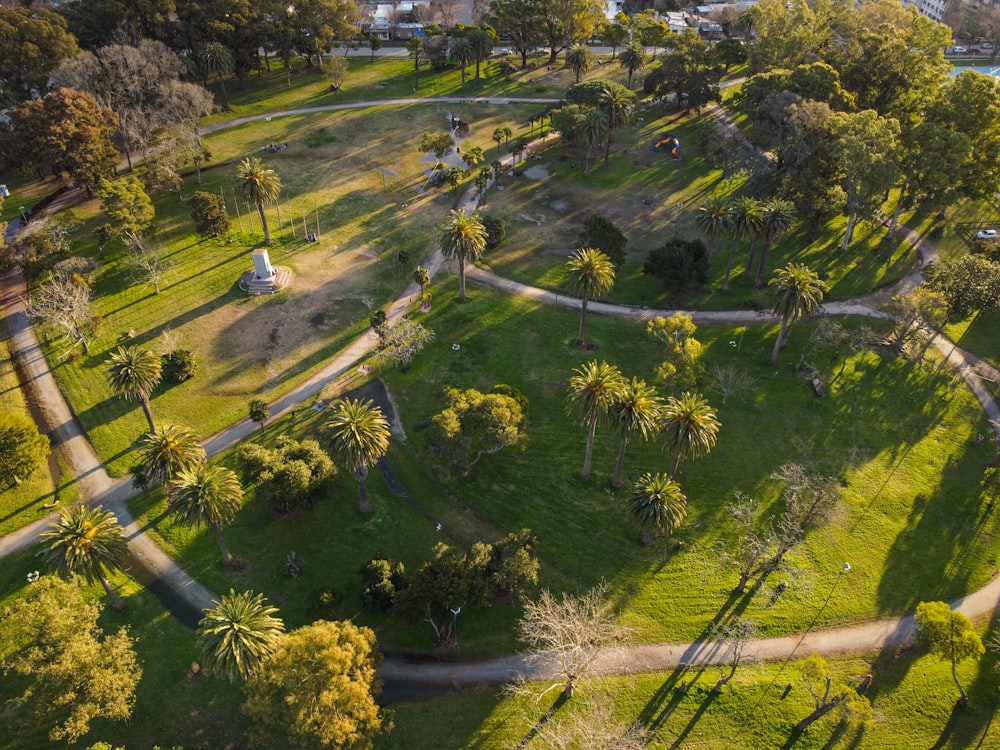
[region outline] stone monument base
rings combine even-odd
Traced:
[[[251,269],[243,274],[239,281],[239,288],[252,295],[271,294],[275,293],[286,287],[290,281],[292,274],[289,268],[281,266],[273,266],[274,273],[270,278],[264,279],[258,278],[255,269]]]

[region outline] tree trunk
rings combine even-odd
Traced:
[[[604,162],[604,166],[606,167],[609,165],[610,151],[612,141],[613,131],[610,127],[609,132],[606,144]]]
[[[857,220],[857,216],[856,212],[849,213],[848,222],[843,241],[841,247],[841,251],[846,251],[848,248],[853,235],[854,228]]]
[[[271,238],[266,218],[264,205],[262,201],[257,201],[257,207],[259,214],[261,220],[265,244],[271,244]]]
[[[819,706],[810,714],[795,725],[795,729],[800,732],[804,730],[831,711],[845,699],[846,693],[834,699]]]
[[[756,239],[751,239],[749,246],[748,256],[744,271],[744,278],[749,280],[751,276],[753,264],[756,252]]]
[[[372,512],[372,507],[368,497],[365,480],[363,476],[357,478],[359,489],[360,498],[359,511],[366,516]]]
[[[578,335],[577,346],[581,347],[581,348],[585,346],[585,327],[588,304],[588,298],[585,296],[582,300],[580,321]]]
[[[905,179],[901,187],[901,191],[886,234],[886,239],[889,243],[889,255],[891,259],[892,247],[894,242],[896,229],[898,221],[905,198],[906,190],[909,183],[909,179]]]
[[[582,481],[589,481],[591,475],[592,457],[593,447],[596,433],[597,419],[596,413],[591,419],[588,428],[588,433],[584,464],[580,475]]]
[[[787,326],[787,321],[783,319],[779,331],[769,362],[772,366],[776,366],[778,363],[778,355]]]
[[[459,302],[466,302],[465,264],[465,259],[463,255],[458,258],[460,283],[460,291]]]
[[[223,557],[224,563],[227,565],[231,564],[233,560],[233,556],[229,551],[223,537],[220,526],[217,524],[212,524],[212,528]]]
[[[231,108],[224,82],[223,74],[222,70],[218,70],[218,74],[220,86],[223,94],[226,109],[228,110]]]
[[[765,241],[759,261],[756,273],[753,282],[755,287],[761,287],[761,279],[765,270],[767,260],[772,244],[772,240],[769,236]]]
[[[738,251],[740,243],[740,238],[738,234],[734,239],[727,265],[721,290],[728,290],[729,282],[736,255]]]
[[[146,417],[150,428],[150,433],[155,432],[156,428],[150,406],[148,397],[140,397],[140,403]]]
[[[101,584],[108,596],[114,609],[120,611],[124,609],[126,605],[125,601],[123,600],[111,586],[103,572],[100,572],[98,577]]]
[[[951,659],[951,670],[953,679],[960,694],[959,703],[964,706],[968,701],[968,696],[957,675],[957,663],[955,659]]]
[[[681,458],[680,453],[676,453],[673,457],[671,465],[669,472],[669,477],[674,480],[679,464]]]
[[[628,439],[627,435],[623,432],[616,463],[614,475],[612,481],[612,486],[619,489],[622,485],[622,477],[623,465]]]
[[[568,700],[572,698],[575,690],[575,677],[572,676],[568,678],[562,694],[564,698]]]

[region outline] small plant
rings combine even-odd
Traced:
[[[269,416],[269,408],[266,402],[261,399],[253,399],[248,404],[249,418],[253,421],[259,423],[263,432],[265,429],[265,423]]]
[[[294,580],[298,580],[301,576],[301,561],[293,550],[287,554],[286,573]]]
[[[506,236],[506,223],[501,219],[490,216],[482,216],[482,223],[486,231],[486,248],[491,250],[496,248],[502,243]]]
[[[376,556],[361,568],[362,580],[362,603],[365,608],[371,611],[386,611],[392,608],[399,593],[407,587],[408,582],[403,564],[397,561],[380,556]]]

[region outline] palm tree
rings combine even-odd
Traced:
[[[99,581],[116,609],[122,609],[125,603],[112,588],[107,578],[106,571],[123,569],[128,560],[128,548],[124,531],[113,512],[104,510],[100,505],[94,508],[84,505],[76,505],[60,512],[59,519],[49,525],[49,529],[41,534],[41,539],[48,545],[44,552],[44,561],[60,575],[66,577],[76,574],[83,575],[88,582]]]
[[[571,67],[575,74],[575,83],[580,83],[581,72],[586,72],[591,68],[593,61],[593,55],[587,45],[583,44],[577,44],[570,48],[566,53],[565,58],[567,66]]]
[[[468,37],[472,45],[476,67],[475,79],[478,81],[482,78],[480,72],[481,63],[488,60],[492,54],[494,39],[494,35],[488,30],[481,28],[474,28],[468,33]]]
[[[120,347],[111,354],[107,374],[110,386],[115,395],[130,400],[134,400],[139,402],[147,419],[150,431],[155,431],[156,428],[150,407],[150,395],[161,379],[162,362],[161,357],[151,351],[141,350],[136,346]]]
[[[340,399],[332,405],[333,416],[322,426],[327,435],[330,452],[335,461],[351,472],[358,483],[360,495],[360,512],[367,515],[372,509],[367,494],[365,482],[370,467],[386,454],[389,445],[390,433],[389,424],[379,407],[370,400],[364,403],[360,400]]]
[[[243,499],[243,489],[234,471],[224,467],[209,465],[203,462],[196,467],[179,471],[174,480],[174,489],[170,498],[170,510],[177,515],[183,525],[198,527],[204,524],[213,530],[226,564],[231,564],[233,557],[226,546],[220,527],[232,522],[241,506]]]
[[[495,128],[492,134],[492,138],[497,144],[498,149],[497,153],[499,156],[501,145],[505,137],[503,128],[497,127],[499,128]]]
[[[699,206],[695,214],[695,222],[699,230],[705,237],[708,254],[711,254],[715,241],[729,235],[731,231],[731,217],[729,207],[729,198],[723,195],[716,194],[709,197],[705,204]]]
[[[598,108],[606,114],[609,129],[605,152],[605,166],[609,164],[610,150],[613,132],[628,123],[631,118],[636,102],[636,97],[632,92],[619,84],[607,82],[598,97]]]
[[[191,431],[185,428],[169,425],[146,434],[140,442],[138,449],[138,465],[141,469],[141,474],[149,486],[164,482],[171,482],[181,471],[190,470],[206,459],[205,451]]]
[[[255,674],[265,660],[276,651],[285,629],[282,620],[271,616],[279,611],[267,602],[263,595],[247,591],[237,595],[232,588],[228,595],[223,595],[221,602],[214,601],[215,609],[206,609],[197,631],[197,637],[203,656],[204,665],[209,672],[233,682],[238,678],[246,679]]]
[[[734,262],[742,240],[753,235],[760,227],[763,219],[763,215],[759,202],[749,196],[741,196],[730,203],[729,218],[729,226],[732,233],[733,241],[721,289],[727,290]]]
[[[598,421],[606,418],[613,404],[619,400],[626,385],[626,380],[617,367],[604,362],[590,361],[575,370],[575,374],[570,378],[568,399],[571,407],[575,406],[583,423],[587,425],[588,431],[585,459],[581,475],[582,481],[588,481],[591,474],[592,454]]]
[[[202,61],[208,71],[213,71],[217,73],[219,82],[224,98],[226,110],[230,109],[230,104],[224,83],[224,74],[228,73],[233,67],[233,57],[227,48],[219,42],[212,42],[206,46],[202,52]]]
[[[265,203],[270,203],[277,200],[282,186],[280,178],[274,170],[266,167],[258,157],[245,157],[237,166],[235,185],[238,195],[246,201],[254,204],[257,208],[263,228],[265,244],[270,244],[271,239],[264,208]]]
[[[819,278],[817,274],[804,265],[791,263],[784,268],[777,270],[768,285],[772,311],[782,320],[778,336],[769,361],[772,366],[777,365],[779,349],[785,345],[791,325],[797,320],[816,310],[820,305],[826,289],[825,284]]]
[[[669,475],[671,479],[675,477],[680,460],[689,457],[698,457],[708,454],[714,446],[720,426],[715,411],[701,395],[685,391],[679,398],[670,396],[661,414],[660,430],[665,439],[665,448],[673,457]]]
[[[618,398],[610,407],[611,420],[621,431],[621,440],[612,483],[613,487],[621,487],[623,466],[627,446],[632,436],[638,434],[646,441],[658,430],[660,415],[665,402],[657,395],[655,388],[647,385],[644,381],[633,378],[630,383],[626,384]]]
[[[466,67],[476,59],[476,55],[475,50],[471,41],[468,37],[462,36],[454,39],[451,44],[450,51],[451,57],[459,64],[461,73],[461,86],[463,89],[466,81]]]
[[[766,263],[771,248],[776,239],[789,231],[794,223],[795,217],[795,209],[792,203],[785,200],[776,199],[765,202],[762,208],[763,220],[764,245],[754,279],[754,285],[758,287],[761,285],[761,279],[766,267]]]
[[[658,473],[654,474],[646,473],[637,482],[629,504],[629,511],[633,520],[642,530],[644,544],[651,544],[653,533],[671,533],[678,528],[686,514],[687,500],[679,485],[669,477]]]
[[[576,132],[578,136],[586,145],[585,177],[590,177],[593,154],[597,146],[606,141],[610,131],[606,114],[598,109],[588,108],[583,115]]]
[[[465,266],[466,260],[470,259],[474,262],[480,258],[486,246],[487,232],[476,212],[468,216],[464,211],[451,210],[450,218],[446,223],[440,238],[441,250],[446,257],[458,259],[460,282],[460,292],[459,301],[463,303],[466,299]]]
[[[513,132],[511,128],[507,126],[503,126],[501,130],[504,140],[504,145],[506,149],[509,145],[509,138],[513,136]]]
[[[631,85],[634,72],[644,68],[646,61],[644,46],[637,41],[633,41],[624,48],[619,59],[621,68],[625,69],[628,74],[628,79],[627,88],[631,90]]]
[[[610,293],[615,281],[615,267],[610,257],[599,250],[591,248],[580,248],[572,254],[565,266],[572,276],[572,293],[582,300],[577,346],[585,347],[585,327],[588,304],[589,300]]]

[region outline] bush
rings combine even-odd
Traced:
[[[193,353],[188,350],[178,349],[162,355],[162,380],[171,383],[182,383],[194,377],[197,371],[197,362]]]
[[[219,196],[202,191],[196,191],[190,200],[191,210],[191,215],[197,233],[202,236],[210,237],[216,237],[224,235],[229,232],[230,222],[223,199]]]
[[[407,580],[403,563],[377,556],[364,565],[361,569],[362,579],[362,603],[365,608],[371,611],[387,611],[393,607],[398,593],[406,589],[407,585]]]
[[[675,290],[693,286],[704,286],[708,279],[708,254],[705,244],[700,240],[687,241],[675,236],[660,247],[650,252],[647,260],[643,266],[643,273],[659,277],[668,289]]]
[[[335,474],[335,467],[332,461],[316,440],[308,439],[300,442],[283,436],[274,450],[252,443],[240,445],[236,453],[237,464],[246,483],[258,482],[258,490],[277,512],[285,514],[290,513],[300,506],[310,503],[327,490],[329,481]]]
[[[626,247],[628,240],[622,231],[610,220],[598,214],[592,214],[584,222],[583,230],[577,238],[576,249],[587,248],[598,249],[607,255],[618,269],[626,261]]]
[[[489,392],[507,396],[513,399],[518,405],[524,415],[527,415],[530,402],[526,395],[512,386],[505,384],[497,384]]]
[[[497,248],[505,238],[506,234],[506,227],[505,222],[501,219],[488,216],[483,216],[481,220],[487,234],[486,245],[486,249],[491,250]]]

